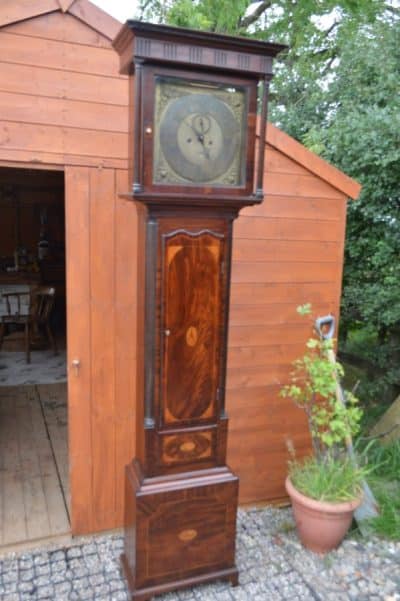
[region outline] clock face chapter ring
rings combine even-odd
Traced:
[[[235,116],[229,106],[216,96],[208,93],[192,93],[174,99],[168,104],[160,118],[159,133],[160,146],[165,160],[174,173],[180,177],[194,184],[212,182],[227,172],[237,156],[240,143],[240,128]]]
[[[156,77],[156,93],[153,182],[163,184],[177,184],[186,182],[190,185],[239,186],[243,184],[245,173],[245,112],[247,108],[247,93],[244,88],[231,85],[226,86]]]

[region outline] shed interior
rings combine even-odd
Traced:
[[[39,539],[49,538],[70,532],[68,508],[69,501],[67,435],[66,348],[65,225],[64,194],[64,172],[58,171],[1,167],[0,172],[0,322],[1,326],[0,363],[0,455],[0,503],[2,507],[0,529],[0,549],[6,549]],[[54,288],[54,296],[37,296],[36,292],[43,292]],[[29,322],[29,358],[27,353],[25,331]],[[45,303],[42,310],[37,305],[39,297]],[[55,349],[47,331],[47,326],[54,338]],[[44,321],[45,305],[49,308],[48,318]]]

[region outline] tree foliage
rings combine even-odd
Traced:
[[[387,0],[258,0],[141,0],[139,17],[150,21],[266,39],[289,45],[276,63],[271,93],[270,119],[294,137],[359,181],[363,187],[360,200],[349,203],[341,328],[344,338],[349,330],[368,324],[377,335],[366,353],[373,361],[386,369],[389,381],[400,383],[400,93],[400,11],[398,2]]]
[[[310,128],[303,140],[344,171],[362,183],[362,192],[357,202],[349,202],[342,309],[342,332],[344,339],[349,330],[367,325],[377,334],[369,347],[358,349],[378,366],[386,370],[386,383],[400,382],[400,97],[399,92],[400,70],[400,22],[379,21],[359,29],[342,47],[341,60],[335,71],[335,77],[324,95],[325,116],[321,123]]]

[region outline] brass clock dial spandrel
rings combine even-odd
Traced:
[[[205,82],[186,81],[175,78],[157,77],[155,89],[154,148],[153,181],[158,184],[184,184],[194,185],[209,184],[215,186],[242,186],[245,181],[245,164],[247,96],[246,89],[238,86],[217,85]]]

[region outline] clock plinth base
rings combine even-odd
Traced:
[[[154,595],[216,580],[228,580],[234,585],[238,585],[238,573],[235,563],[236,514],[238,498],[238,479],[227,467],[215,468],[187,473],[143,479],[139,464],[134,460],[126,469],[125,527],[124,540],[124,552],[121,558],[123,567],[128,582],[132,601],[146,601]]]
[[[232,586],[238,586],[239,582],[237,567],[229,569],[213,572],[198,576],[177,581],[172,581],[167,583],[140,589],[134,589],[131,573],[125,554],[121,554],[121,562],[124,574],[129,586],[130,598],[133,601],[150,601],[154,596],[181,589],[186,589],[192,586],[197,586],[215,581],[226,581],[230,582]]]

